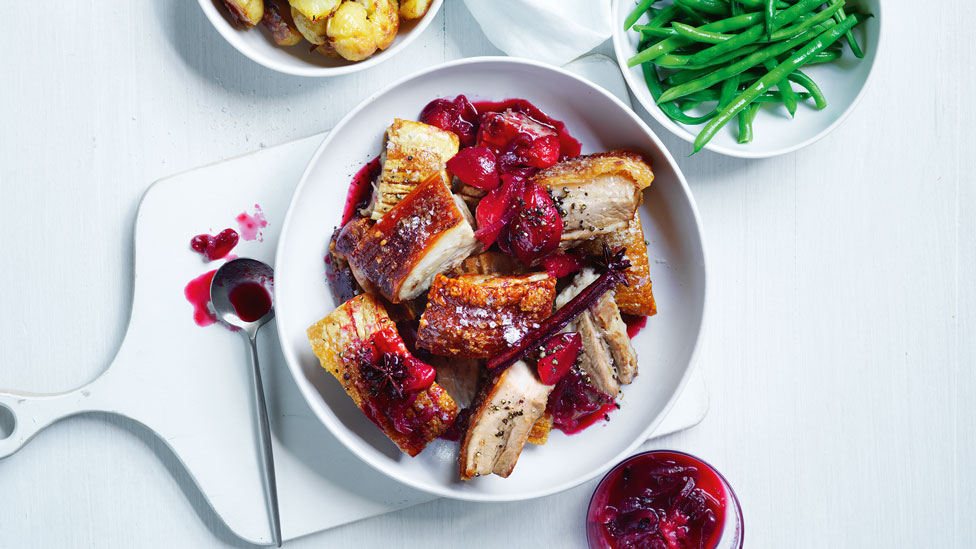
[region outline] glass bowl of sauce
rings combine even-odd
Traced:
[[[685,453],[674,451],[650,451],[630,457],[613,468],[599,484],[590,502],[587,514],[587,538],[590,549],[740,549],[743,545],[744,527],[740,505],[732,488],[720,473],[704,461]]]

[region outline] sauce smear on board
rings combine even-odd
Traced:
[[[216,317],[210,306],[210,285],[217,270],[212,270],[191,280],[184,288],[184,295],[193,307],[193,315],[194,321],[198,326],[205,327],[216,323]]]

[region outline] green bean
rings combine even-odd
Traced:
[[[749,107],[739,114],[739,133],[738,144],[745,144],[753,141],[753,123],[755,118],[761,107],[761,103],[752,103]]]
[[[825,51],[817,54],[810,59],[807,64],[811,65],[815,64],[819,64],[828,63],[838,59],[842,57],[842,53],[838,51]]]
[[[700,91],[682,98],[676,101],[696,101],[700,103],[711,101],[716,101],[720,99],[721,91],[713,89]],[[755,102],[764,103],[782,103],[781,97],[777,92],[768,91],[756,98]],[[804,100],[809,99],[813,96],[808,92],[801,92],[797,94],[798,100]]]
[[[717,101],[713,95],[708,97],[688,99],[687,97],[675,102],[679,104],[678,107],[683,111],[687,111],[692,110],[706,103]],[[768,104],[766,103],[778,104],[782,103],[781,96],[777,93],[768,92],[755,100],[753,104]],[[808,92],[802,92],[797,95],[798,99],[803,100],[810,99],[812,95]]]
[[[705,31],[695,27],[678,22],[672,22],[672,28],[679,34],[696,42],[700,42],[712,44],[718,44],[729,40],[736,35],[732,35]]]
[[[743,9],[741,5],[738,0],[730,0],[731,14],[734,16],[743,14]]]
[[[715,69],[717,65],[722,65],[739,58],[750,54],[762,48],[763,44],[751,44],[715,58],[705,63],[698,65],[688,64],[683,68],[690,69],[697,69],[710,68]]]
[[[628,66],[632,67],[655,59],[683,46],[694,42],[684,37],[673,37],[661,41],[643,50],[628,60]],[[702,30],[718,32],[726,32],[738,30],[751,26],[762,18],[762,14],[746,14],[721,20],[699,27]]]
[[[687,115],[683,112],[673,103],[667,103],[659,106],[663,112],[671,119],[686,125],[697,125],[707,121],[715,115],[716,110],[699,117],[694,117]],[[646,84],[651,95],[656,101],[662,92],[661,84],[655,69],[652,65],[646,64],[642,66]]]
[[[765,11],[764,9],[765,21],[765,29],[767,38],[771,39],[776,13],[775,0],[766,0]]]
[[[670,75],[664,79],[664,83],[671,87],[690,81],[705,75],[713,71],[714,69],[708,66],[707,68],[699,69],[681,70]]]
[[[630,14],[625,18],[624,25],[624,31],[629,30],[633,25],[653,4],[657,2],[657,0],[641,0]]]
[[[718,56],[740,47],[757,41],[761,38],[763,29],[759,27],[753,27],[741,33],[732,39],[710,47],[692,56],[688,64],[693,65],[701,65]],[[772,41],[772,32],[791,23],[805,13],[795,9],[799,6],[807,6],[811,8],[823,3],[823,0],[802,0],[797,4],[781,12],[772,14],[768,12],[764,14],[768,39]],[[795,33],[782,37],[791,38]]]
[[[762,26],[756,25],[737,35],[730,40],[715,45],[707,48],[691,56],[689,60],[689,64],[694,65],[701,65],[707,63],[719,56],[756,42],[761,36],[763,32]]]
[[[675,2],[688,8],[689,9],[704,13],[715,15],[725,16],[729,15],[729,10],[728,6],[717,0],[674,0]]]
[[[719,66],[747,55],[762,48],[762,44],[753,44],[738,49],[704,63],[700,64],[691,64],[690,61],[691,56],[678,54],[667,54],[660,57],[652,62],[663,68],[674,69],[685,71],[709,70],[707,72],[714,71]]]
[[[687,67],[688,63],[688,56],[673,54],[666,54],[656,59],[653,63],[659,67],[669,69],[683,69]]]
[[[818,110],[821,110],[827,107],[827,101],[822,91],[816,83],[807,75],[800,70],[796,70],[788,76],[788,80],[796,83],[806,89],[814,100]]]
[[[788,80],[785,79],[780,81],[777,87],[784,104],[791,117],[794,117],[797,109],[797,100],[795,92],[790,85]],[[776,61],[772,59],[765,61],[764,65],[769,72],[773,70],[779,65]]]
[[[696,138],[694,144],[694,153],[698,152],[714,137],[715,133],[749,105],[766,89],[776,84],[804,65],[810,57],[825,49],[831,44],[835,42],[856,25],[864,21],[864,17],[858,14],[847,18],[842,22],[819,33],[816,37],[800,48],[787,60],[758,80],[742,93],[730,104],[709,121]]]
[[[786,28],[783,28],[773,33],[770,39],[772,41],[777,41],[789,38],[811,27],[821,23],[829,19],[843,6],[843,1],[841,3],[831,6],[820,12],[810,17],[803,18],[796,24]]]
[[[705,74],[714,71],[721,66],[757,51],[763,47],[761,44],[752,44],[729,53],[697,66],[689,63],[690,56],[674,54],[668,54],[657,59],[653,62],[663,68],[674,69],[682,72],[689,71],[706,70]]]
[[[736,0],[741,4],[746,7],[757,9],[765,9],[765,0]],[[786,2],[780,1],[776,1],[776,8],[780,9],[784,9],[790,6]]]
[[[671,101],[692,92],[711,87],[725,79],[741,73],[755,66],[786,52],[790,51],[821,33],[831,21],[803,33],[789,40],[771,45],[764,49],[751,54],[741,60],[713,72],[703,77],[672,88],[663,93],[659,102]]]
[[[719,109],[724,108],[731,102],[738,90],[740,80],[740,76],[737,75],[724,81],[721,88],[718,104]]]
[[[675,36],[679,36],[678,32],[671,28],[651,27],[647,25],[635,25],[631,28],[645,36],[665,38]]]
[[[825,0],[800,0],[799,2],[775,14],[773,25],[773,30],[779,29],[791,23],[803,15],[808,13],[823,4]]]
[[[654,17],[650,19],[648,26],[655,27],[662,27],[669,23],[678,15],[681,10],[673,4],[671,4],[663,8],[656,13]]]
[[[676,1],[673,5],[674,5],[692,21],[697,25],[703,25],[707,23],[707,20],[699,12],[692,8],[682,3]]]
[[[845,36],[854,55],[858,58],[863,58],[864,55],[863,51],[854,36],[852,31],[848,31]],[[847,16],[843,8],[844,2],[843,0],[831,0],[831,4],[839,4],[839,8],[837,12],[836,19],[838,23],[842,22]]]

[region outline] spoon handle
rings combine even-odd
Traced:
[[[253,386],[259,430],[260,444],[262,448],[261,461],[266,503],[270,511],[272,528],[272,542],[280,548],[282,543],[276,481],[268,415],[258,357],[255,337],[248,337],[253,375]]]

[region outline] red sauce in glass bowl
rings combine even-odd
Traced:
[[[741,511],[734,494],[725,479],[706,463],[688,454],[670,451],[654,451],[633,456],[612,469],[599,485],[590,503],[587,519],[587,537],[591,548],[714,549],[721,547],[740,548],[742,543]],[[734,527],[728,534],[727,521]]]

